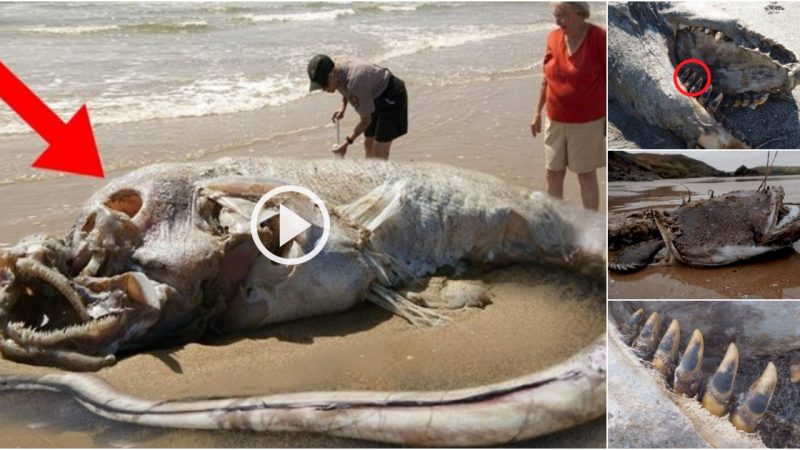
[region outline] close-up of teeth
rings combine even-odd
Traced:
[[[609,433],[610,447],[699,447],[695,440],[712,447],[759,447],[796,448],[800,443],[799,411],[800,407],[800,361],[797,350],[798,334],[794,329],[777,331],[771,337],[767,328],[781,319],[759,317],[752,314],[775,314],[782,310],[785,318],[796,317],[800,312],[800,307],[773,302],[740,304],[731,302],[611,302],[610,319],[619,325],[609,327],[610,352],[609,361]],[[724,322],[723,312],[735,321],[737,317],[750,317],[741,324],[728,327],[721,323],[703,327],[703,319],[718,317]],[[633,435],[649,424],[653,429],[651,439]],[[691,425],[692,433],[683,434],[681,421],[669,417],[673,413]],[[648,411],[637,411],[643,405]]]
[[[704,408],[716,416],[722,417],[730,410],[729,420],[738,429],[749,433],[754,431],[763,418],[773,394],[777,381],[775,365],[769,361],[760,378],[750,386],[737,405],[730,404],[740,360],[735,344],[731,343],[716,372],[707,379],[703,395],[698,396],[703,378],[702,368],[704,353],[703,335],[700,330],[695,329],[673,372],[670,368],[675,366],[675,360],[679,352],[680,334],[680,323],[673,319],[668,330],[664,335],[659,335],[660,319],[658,312],[653,312],[643,324],[644,310],[640,308],[632,314],[630,320],[623,325],[628,336],[636,336],[632,344],[633,353],[645,363],[649,362],[665,379],[675,393],[691,398],[698,398]],[[656,358],[651,358],[656,351]]]

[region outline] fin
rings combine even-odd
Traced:
[[[613,260],[609,264],[609,270],[620,272],[632,272],[644,268],[652,261],[655,256],[664,246],[664,241],[661,239],[652,239],[625,248],[616,253]]]
[[[652,363],[654,368],[662,374],[665,378],[669,378],[673,373],[677,364],[680,341],[680,329],[679,322],[673,319],[666,331],[654,355]]]
[[[367,194],[351,203],[337,208],[340,212],[358,224],[373,232],[376,229],[388,219],[401,210],[405,196],[405,191],[406,183],[401,181],[394,183],[385,183],[377,187]]]
[[[451,320],[449,318],[428,308],[421,306],[406,298],[394,291],[382,286],[383,285],[372,283],[369,288],[366,299],[371,302],[405,319],[412,324],[417,325],[434,326]]]
[[[728,403],[732,395],[739,362],[738,351],[735,344],[731,343],[728,348],[724,357],[717,370],[714,374],[708,381],[705,393],[702,399],[702,404],[704,408],[716,416],[721,417],[725,414]]]
[[[632,346],[634,354],[641,359],[646,360],[650,358],[655,350],[658,343],[658,339],[660,328],[660,318],[657,312],[653,312],[646,321],[639,335],[634,341]]]
[[[763,418],[771,400],[777,381],[777,374],[775,365],[770,361],[762,374],[748,389],[741,403],[738,407],[730,416],[731,423],[738,429],[745,432],[752,433]]]
[[[673,388],[677,394],[687,396],[691,398],[697,394],[699,388],[702,375],[702,364],[704,348],[703,338],[701,332],[695,329],[681,359],[678,367],[675,372]]]

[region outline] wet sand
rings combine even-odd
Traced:
[[[538,76],[520,75],[509,78],[439,88],[421,87],[417,89],[410,83],[410,132],[392,145],[391,156],[392,161],[416,161],[442,163],[489,173],[531,190],[546,190],[542,137],[531,138],[529,123],[540,80]],[[125,125],[105,125],[95,127],[95,134],[108,179],[116,178],[138,167],[159,162],[186,162],[232,156],[275,156],[305,159],[332,158],[329,150],[337,135],[329,117],[340,101],[335,95],[316,94],[282,108],[233,115],[152,121]],[[0,171],[0,198],[0,248],[34,232],[64,235],[83,202],[106,181],[84,177],[77,177],[32,169],[28,167],[45,145],[38,137],[30,134],[0,137],[0,156],[6,160]],[[568,172],[564,189],[565,200],[577,204],[581,203],[577,176]],[[350,110],[342,124],[342,133],[349,133],[358,121]],[[347,158],[364,158],[363,144],[360,138],[349,151]],[[597,171],[600,193],[605,191],[606,171],[604,167]],[[601,195],[600,211],[605,210],[605,197]]]
[[[638,272],[627,274],[609,272],[609,299],[651,299],[655,298],[678,299],[744,298],[751,299],[800,298],[800,245],[796,244],[794,248],[782,250],[733,265],[715,268],[701,268],[682,265],[660,266],[649,266]],[[716,178],[673,180],[663,180],[648,182],[614,182],[609,184],[609,205],[611,213],[622,213],[653,207],[665,208],[680,205],[680,195],[687,196],[687,187],[692,193],[692,199],[707,198],[709,188],[719,195],[733,190],[756,189],[761,182],[761,178],[755,177],[736,178]],[[770,177],[770,184],[783,186],[786,194],[783,202],[800,202],[800,180],[795,176]]]
[[[489,274],[487,279],[497,297],[486,310],[459,313],[452,325],[421,330],[369,304],[348,313],[301,321],[271,328],[259,334],[223,338],[174,349],[159,350],[127,358],[100,374],[124,391],[150,398],[171,398],[208,395],[238,395],[328,389],[451,389],[497,381],[531,372],[561,361],[604,332],[605,294],[599,285],[587,285],[570,274],[543,270]],[[541,139],[532,140],[528,126],[540,79],[527,75],[438,89],[408,87],[411,94],[410,134],[394,143],[391,156],[394,161],[430,161],[484,171],[530,189],[545,189]],[[278,111],[265,110],[246,114],[96,127],[95,133],[111,178],[152,162],[210,160],[225,156],[288,156],[300,158],[327,158],[336,132],[327,122],[339,100],[334,96],[314,95]],[[63,397],[37,393],[0,396],[0,446],[159,446],[163,447],[254,446],[374,446],[378,444],[307,435],[170,431],[121,425],[94,418]],[[63,236],[83,202],[103,181],[29,171],[18,157],[5,170],[35,176],[0,186],[0,243],[11,243],[36,231]],[[527,446],[605,447],[605,421],[604,417],[584,426],[523,444]],[[0,139],[0,154],[36,154],[42,144],[32,135]],[[569,173],[564,194],[569,202],[580,203],[577,177]],[[0,361],[0,372],[51,371]],[[347,157],[364,158],[359,140]],[[356,122],[350,110],[342,130],[351,130]],[[601,192],[605,190],[605,169],[598,171]]]

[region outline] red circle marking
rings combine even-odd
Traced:
[[[694,58],[690,58],[683,61],[677,65],[673,73],[673,82],[679,92],[684,95],[690,97],[697,97],[705,93],[711,84],[711,75],[709,67],[702,61]],[[683,66],[690,63],[694,63],[700,65],[704,70],[707,76],[706,82],[702,89],[694,93],[689,93],[682,88],[678,82],[678,72]]]

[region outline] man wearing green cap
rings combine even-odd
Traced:
[[[343,157],[356,138],[364,133],[365,137],[364,144],[367,158],[388,159],[391,145],[393,140],[407,133],[407,95],[404,82],[395,76],[387,69],[356,58],[339,58],[335,61],[325,55],[316,55],[310,61],[308,67],[308,75],[310,79],[310,91],[321,89],[330,93],[337,91],[342,94],[342,105],[333,114],[332,121],[341,120],[344,116],[348,103],[352,105],[360,116],[360,120],[351,134],[346,136],[345,142],[333,151]]]

